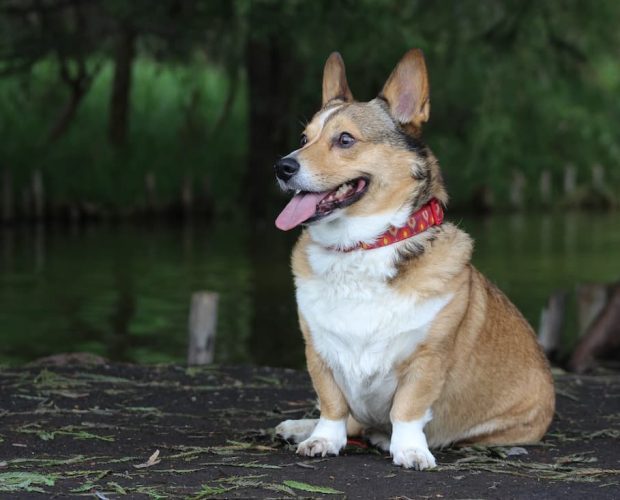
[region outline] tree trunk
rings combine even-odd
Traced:
[[[250,18],[250,27],[255,26],[259,28],[259,32],[250,32],[246,48],[246,64],[249,92],[249,144],[248,167],[245,182],[245,190],[252,215],[258,218],[275,218],[274,200],[278,200],[278,192],[272,166],[279,157],[294,148],[288,141],[289,125],[297,116],[291,108],[291,97],[299,78],[295,76],[295,63],[290,47],[284,34],[261,33],[260,29],[271,15],[275,15],[280,7],[276,4],[262,4],[252,3]]]
[[[115,60],[114,74],[112,88],[109,111],[109,116],[108,137],[110,144],[116,147],[121,147],[127,144],[130,99],[132,68],[133,62],[135,55],[135,34],[130,28],[122,27],[118,34],[114,60]]]
[[[61,138],[67,131],[74,118],[79,107],[86,93],[86,90],[78,87],[72,87],[70,95],[68,100],[58,118],[50,130],[48,137],[48,142],[52,143]]]

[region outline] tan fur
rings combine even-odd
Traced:
[[[470,264],[471,238],[454,226],[446,224],[446,233],[432,243],[433,250],[410,262],[392,283],[400,293],[416,294],[430,298],[448,292],[454,292],[454,298],[435,320],[427,340],[399,367],[400,379],[391,412],[392,419],[406,421],[420,418],[429,407],[433,412],[433,419],[425,429],[430,446],[443,446],[460,440],[467,443],[504,444],[530,443],[540,440],[551,422],[554,410],[554,390],[548,364],[537,343],[532,329],[508,299]],[[307,346],[308,368],[319,398],[322,414],[328,418],[343,418],[343,396],[333,381],[333,377],[313,349],[305,321],[301,318],[302,329]],[[306,255],[309,237],[304,233],[293,252],[293,271],[296,276],[307,276],[311,272]],[[487,424],[483,432],[459,439],[467,430]],[[350,435],[358,435],[360,428],[349,424]]]
[[[390,104],[392,115],[402,124],[409,127],[415,135],[419,134],[422,124],[429,120],[430,106],[429,85],[425,61],[421,49],[412,49],[406,53],[385,84],[381,94]]]
[[[342,58],[338,52],[333,52],[327,60],[324,69],[322,106],[324,106],[329,102],[336,99],[351,101],[353,98],[346,79],[345,68]]]
[[[400,294],[426,300],[452,293],[452,298],[434,319],[427,337],[398,367],[399,380],[390,414],[392,421],[420,420],[430,408],[434,417],[424,428],[430,446],[441,446],[456,442],[493,444],[528,443],[539,440],[550,424],[554,410],[554,391],[549,366],[528,323],[506,297],[470,264],[474,244],[468,235],[449,222],[417,241],[418,247],[403,259],[389,285]],[[386,119],[381,103],[352,103],[341,58],[332,56],[327,64],[323,87],[325,105],[335,98],[343,98],[333,116],[322,125],[316,117],[306,128],[309,144],[297,152],[299,161],[311,171],[318,190],[328,189],[359,176],[368,175],[372,182],[362,199],[345,209],[347,216],[364,216],[393,211],[427,202],[422,196],[434,196],[445,205],[447,198],[437,160],[429,150],[422,156],[400,145],[392,121]],[[427,120],[430,106],[426,68],[420,51],[411,51],[400,62],[381,92],[393,117],[404,125],[406,132],[416,136],[420,125]],[[322,417],[341,420],[348,415],[347,403],[330,370],[313,348],[311,335],[304,319],[299,318],[305,339],[308,368],[320,402]],[[293,251],[292,266],[296,279],[312,277],[313,272],[308,259],[308,247],[313,242],[305,229]],[[334,147],[334,140],[343,130],[350,133],[358,140],[354,147],[346,149]],[[349,434],[359,434],[363,427],[349,416]],[[382,128],[393,134],[382,142]]]

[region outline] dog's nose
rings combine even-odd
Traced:
[[[275,165],[275,169],[277,178],[283,181],[287,181],[295,175],[299,171],[300,167],[299,163],[295,159],[286,157],[279,160]]]

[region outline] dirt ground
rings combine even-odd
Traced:
[[[309,459],[296,456],[293,447],[273,437],[273,428],[280,420],[314,415],[313,398],[307,374],[290,370],[241,367],[188,368],[177,366],[144,366],[106,364],[53,367],[38,366],[0,370],[0,498],[43,498],[83,496],[111,499],[126,495],[132,498],[348,498],[620,498],[620,374],[589,376],[557,375],[558,409],[553,426],[542,444],[523,448],[479,448],[449,449],[435,452],[439,466],[431,471],[404,470],[393,465],[387,455],[359,444],[350,444],[340,457]]]

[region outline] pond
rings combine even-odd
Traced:
[[[209,225],[197,221],[180,224],[162,223],[103,224],[75,227],[20,226],[0,228],[0,362],[15,364],[58,352],[87,351],[115,360],[145,363],[185,361],[189,304],[193,291],[208,290],[220,293],[216,362],[303,367],[303,347],[296,321],[292,282],[289,267],[289,252],[297,234],[280,233],[267,222],[250,235],[241,221],[221,220]],[[617,213],[506,214],[481,217],[452,215],[448,218],[469,232],[476,240],[474,263],[512,299],[536,329],[545,299],[556,289],[573,290],[577,283],[614,281],[620,279],[620,226]],[[571,328],[564,342],[571,343]]]

